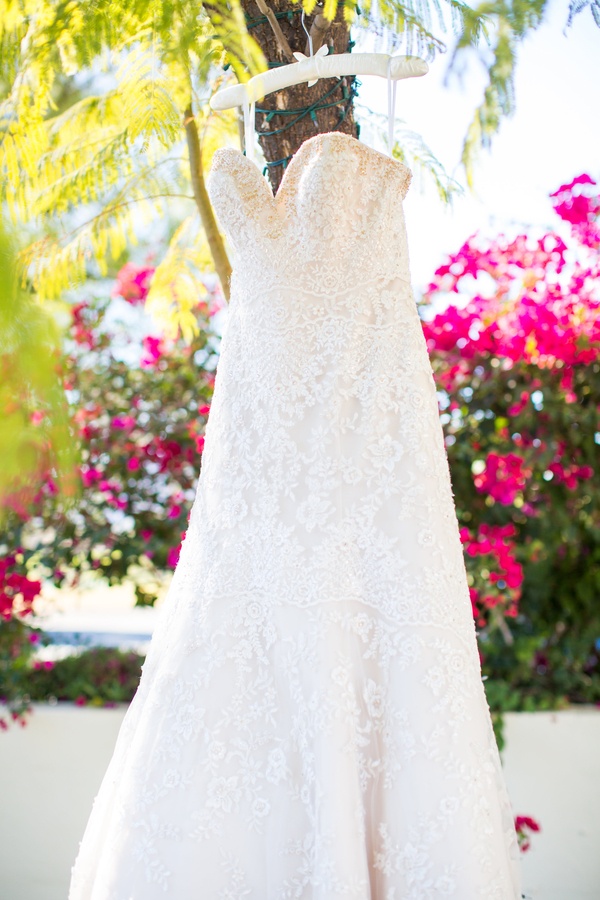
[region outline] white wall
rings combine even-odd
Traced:
[[[502,755],[507,783],[515,814],[530,815],[540,823],[542,831],[533,837],[531,849],[522,855],[525,895],[532,900],[600,900],[600,709],[589,707],[575,707],[558,713],[546,712],[507,714],[505,729],[506,746]]]
[[[29,725],[0,734],[0,900],[66,900],[70,872],[93,799],[109,759],[123,715],[123,710],[88,709],[64,705],[56,707],[37,706]],[[503,755],[507,781],[515,813],[533,816],[540,821],[543,831],[533,837],[532,849],[522,859],[528,900],[600,900],[600,709],[582,708],[556,713],[510,713],[506,718],[507,745]]]
[[[28,725],[23,728],[12,726],[8,732],[0,733],[0,900],[67,900],[70,870],[75,858],[92,802],[111,754],[123,716],[123,709],[97,709],[61,704],[54,707],[36,706]]]

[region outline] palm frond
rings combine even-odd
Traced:
[[[155,270],[146,302],[146,309],[168,337],[175,339],[180,331],[184,339],[189,343],[199,332],[195,310],[208,293],[202,279],[202,273],[210,270],[211,266],[210,254],[199,229],[197,215],[193,215],[183,221],[173,236],[164,258]]]
[[[150,43],[137,46],[126,56],[117,74],[120,94],[123,100],[123,116],[131,143],[142,138],[142,149],[146,149],[151,139],[155,136],[163,147],[170,148],[180,134],[181,124],[181,112],[175,104],[168,88],[168,81],[160,66],[156,37],[152,34]]]

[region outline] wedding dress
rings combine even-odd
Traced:
[[[69,900],[435,900],[512,900],[520,896],[517,840],[481,678],[475,632],[432,371],[411,289],[402,201],[411,177],[406,166],[338,132],[305,141],[290,163],[276,197],[254,164],[235,149],[218,150],[208,182],[212,201],[235,256],[230,301],[197,492],[180,558],[142,672],[141,684],[124,720],[113,757],[96,799],[73,872]]]

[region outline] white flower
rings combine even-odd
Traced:
[[[344,482],[351,485],[355,485],[359,483],[364,477],[363,472],[357,467],[353,466],[350,464],[344,467],[343,472],[343,476]]]
[[[333,670],[331,675],[332,679],[337,685],[341,686],[345,686],[348,682],[349,678],[347,668],[340,666]]]
[[[223,500],[220,509],[220,514],[224,527],[234,527],[247,515],[248,509],[246,502],[240,497],[231,497]]]
[[[357,615],[352,619],[352,623],[354,630],[363,640],[367,640],[369,632],[372,626],[371,620],[367,614],[363,613]]]
[[[208,756],[211,761],[218,761],[224,758],[226,751],[225,745],[221,742],[217,741],[212,741],[208,748]]]
[[[269,814],[270,808],[270,804],[266,799],[262,798],[256,798],[253,804],[253,812],[255,816],[260,817],[264,817]]]
[[[325,519],[331,514],[332,510],[330,502],[316,494],[312,494],[298,507],[297,514],[297,518],[299,522],[305,526],[306,530],[310,532],[319,525],[323,524]]]
[[[393,470],[395,463],[399,461],[403,454],[403,449],[400,443],[393,440],[390,434],[386,434],[370,446],[369,450],[374,468],[379,469],[386,469],[389,473]]]
[[[422,868],[428,864],[428,857],[425,849],[421,846],[416,846],[408,842],[399,855],[398,859],[402,861],[403,865],[402,867],[407,873],[410,881],[414,881],[414,871]]]
[[[281,748],[274,748],[269,755],[267,763],[266,777],[269,782],[276,784],[285,778],[286,770],[286,765],[285,754]]]
[[[431,529],[425,528],[420,531],[418,535],[418,541],[420,545],[425,546],[432,546],[435,542],[435,535]]]
[[[436,881],[434,886],[436,891],[443,895],[450,896],[456,891],[456,883],[455,879],[448,875],[441,875]]]
[[[199,731],[204,714],[204,709],[200,709],[196,707],[191,703],[184,703],[176,707],[174,715],[174,722],[172,727],[173,733],[177,735],[184,741],[190,741]]]
[[[396,300],[396,293],[388,290],[382,290],[379,295],[379,298],[383,307],[386,309],[390,309]]]
[[[436,666],[429,669],[424,679],[425,685],[429,687],[435,695],[439,694],[445,682],[445,677],[441,667]]]
[[[208,785],[207,792],[208,798],[207,805],[214,808],[221,809],[226,813],[231,812],[233,805],[239,798],[240,792],[237,786],[238,776],[234,776],[227,778],[222,776],[213,779]]]
[[[249,618],[256,620],[260,618],[262,613],[262,608],[258,601],[254,600],[249,602],[246,607],[246,611]]]
[[[369,679],[364,690],[364,696],[368,711],[370,716],[374,718],[379,718],[383,715],[384,705],[383,688],[379,686],[371,679]]]
[[[165,771],[163,777],[163,784],[165,788],[172,788],[176,787],[181,783],[182,779],[181,773],[177,770],[172,769]]]
[[[452,672],[457,673],[463,672],[465,668],[465,660],[463,655],[459,654],[453,654],[448,661],[448,667]]]

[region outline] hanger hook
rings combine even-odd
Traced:
[[[313,55],[313,41],[312,37],[305,24],[305,12],[303,8],[301,16],[301,23],[304,30],[307,36],[309,45],[309,56],[312,57]]]

